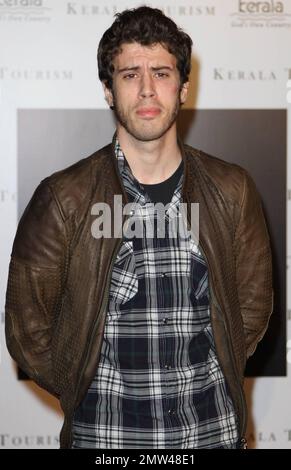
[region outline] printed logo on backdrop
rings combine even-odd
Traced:
[[[67,15],[74,16],[78,15],[83,16],[92,16],[96,15],[101,16],[101,15],[113,17],[114,14],[126,8],[126,6],[119,7],[118,2],[110,4],[107,0],[102,2],[97,0],[94,2],[90,2],[68,1],[66,5],[66,11]],[[158,6],[166,14],[173,17],[190,16],[215,16],[215,6],[212,4],[205,5],[201,0],[197,4],[194,0],[190,5],[186,5],[182,2],[175,2],[175,4],[170,3],[164,3],[161,1]],[[150,2],[145,2],[147,6],[158,7]]]
[[[14,435],[7,433],[0,433],[0,448],[51,448],[49,447],[56,448],[59,444],[59,440],[58,436],[46,435]]]
[[[239,28],[247,27],[258,28],[291,28],[291,6],[289,0],[281,1],[253,1],[237,0],[236,5],[236,9],[230,14],[231,20],[231,26]]]
[[[278,71],[264,69],[248,69],[250,70],[242,69],[228,69],[221,67],[213,67],[213,76],[214,80],[221,81],[249,81],[253,82],[258,81],[276,81],[278,78]],[[282,71],[282,75],[286,72]]]
[[[291,342],[290,338],[287,342],[287,363],[290,364],[291,364]],[[289,316],[289,310],[288,313],[288,320],[290,319]],[[291,433],[290,436],[291,438]]]
[[[274,82],[278,80],[284,82],[287,78],[286,87],[287,88],[286,95],[286,99],[287,103],[291,103],[291,68],[277,69],[276,71],[271,69],[233,69],[235,68],[230,69],[222,67],[213,67],[213,79],[217,81],[238,81],[261,82]]]
[[[280,431],[274,432],[273,430],[265,429],[263,430],[259,430],[256,432],[249,432],[246,437],[248,442],[248,446],[251,448],[256,448],[254,447],[263,448],[259,445],[269,444],[271,448],[276,448],[271,445],[274,444],[274,446],[276,442],[282,442],[289,443],[291,440],[291,429],[281,429]]]
[[[286,96],[288,105],[289,104],[291,104],[291,79],[288,79],[287,82],[286,87],[287,85],[287,94]]]
[[[11,192],[10,190],[2,188],[0,188],[0,204],[5,204],[11,202],[16,202],[16,192]],[[1,71],[1,66],[0,69]]]
[[[49,0],[0,0],[0,21],[17,22],[49,22],[51,19],[50,11],[53,9],[49,6],[50,4]]]
[[[37,81],[69,81],[73,79],[73,73],[72,69],[56,69],[24,68],[14,68],[0,65],[0,81],[9,79],[9,80],[13,81],[13,80],[17,81],[22,80],[28,81],[32,80]],[[0,191],[0,203],[1,201],[1,189]]]

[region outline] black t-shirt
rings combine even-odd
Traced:
[[[171,202],[172,197],[175,190],[177,186],[179,180],[183,172],[183,159],[179,166],[173,174],[169,178],[164,181],[160,183],[154,184],[146,184],[140,183],[141,187],[143,187],[145,191],[149,196],[152,203],[156,203],[161,202],[165,205]]]

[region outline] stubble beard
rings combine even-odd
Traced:
[[[164,119],[160,124],[155,126],[154,120],[140,120],[140,124],[136,123],[131,119],[127,115],[119,104],[118,100],[112,90],[114,104],[114,111],[116,119],[120,125],[124,127],[128,133],[136,139],[142,141],[152,141],[160,138],[170,129],[177,119],[178,114],[181,106],[180,102],[179,93],[178,93],[175,105],[172,111],[165,121]],[[157,118],[159,120],[159,114]]]

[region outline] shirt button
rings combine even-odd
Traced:
[[[162,273],[161,275],[162,277],[166,277],[168,275],[166,273]]]
[[[168,322],[168,318],[163,318],[163,320],[162,320],[164,324],[167,324]]]
[[[130,210],[130,213],[128,214],[133,215],[134,214],[134,210]]]
[[[175,414],[175,410],[173,409],[169,409],[168,412],[169,415],[174,415]]]
[[[171,370],[171,365],[167,365],[169,364],[165,365],[165,368],[169,370],[170,368]]]

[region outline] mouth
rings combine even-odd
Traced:
[[[154,107],[142,107],[144,108],[139,108],[136,113],[137,113],[137,115],[143,118],[151,118],[157,116],[162,111],[158,108]]]

